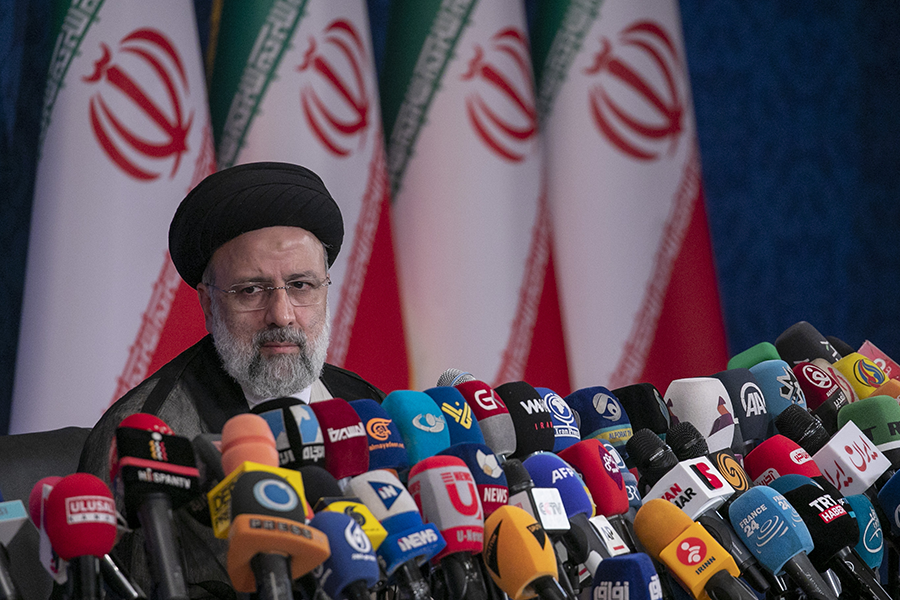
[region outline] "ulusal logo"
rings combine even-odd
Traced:
[[[801,448],[799,448],[792,451],[789,456],[792,461],[793,462],[798,465],[801,465],[812,460],[810,456],[807,451]]]
[[[118,168],[131,177],[144,181],[153,181],[168,170],[170,179],[174,177],[180,165],[182,157],[188,150],[187,139],[193,121],[193,112],[185,113],[185,103],[188,92],[188,81],[182,60],[173,41],[155,29],[143,28],[131,32],[120,41],[115,54],[106,43],[100,43],[99,56],[90,75],[83,77],[85,83],[96,86],[96,91],[89,101],[89,116],[92,129],[102,149]]]
[[[364,146],[370,118],[370,102],[366,82],[369,61],[362,35],[350,21],[342,18],[331,22],[317,38],[311,37],[301,65],[295,70],[305,74],[300,89],[300,102],[305,119],[317,140],[333,155],[345,157]]]
[[[85,496],[77,496],[66,499],[66,524],[99,523],[116,524],[115,502],[110,498],[102,496],[87,495]]]
[[[460,79],[472,83],[472,91],[466,96],[466,109],[470,125],[480,139],[494,154],[509,162],[521,162],[532,150],[537,131],[537,113],[534,101],[534,87],[531,68],[529,44],[525,32],[510,26],[493,35],[486,47],[476,44],[471,50],[467,70]]]
[[[646,161],[658,159],[665,150],[673,154],[684,127],[684,102],[680,88],[684,79],[684,69],[677,49],[669,33],[660,24],[650,21],[639,21],[625,28],[619,35],[615,44],[603,37],[590,65],[583,72],[594,79],[588,94],[589,111],[598,130],[616,149],[633,158]]]

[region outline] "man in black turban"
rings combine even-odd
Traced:
[[[108,457],[115,430],[124,417],[137,412],[156,414],[178,435],[192,439],[201,433],[219,433],[226,420],[274,397],[293,396],[307,403],[339,396],[346,400],[365,398],[382,399],[383,393],[353,373],[324,363],[329,340],[328,273],[344,240],[341,212],[318,176],[304,167],[282,163],[253,163],[233,167],[208,176],[187,195],[177,210],[169,230],[169,251],[181,278],[197,290],[209,334],[126,394],[108,410],[93,429],[82,452],[79,470],[94,473],[109,482]],[[186,575],[192,597],[232,597],[224,562],[228,542],[214,538],[210,530],[181,509],[174,513],[187,565]],[[151,585],[140,531],[119,541],[115,551],[148,593]]]

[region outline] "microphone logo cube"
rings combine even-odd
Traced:
[[[890,461],[878,450],[853,421],[848,421],[833,437],[831,441],[814,455],[813,460],[825,477],[844,495],[861,494],[873,484],[891,465]]]

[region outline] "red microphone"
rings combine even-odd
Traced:
[[[93,474],[77,473],[60,479],[49,494],[45,505],[44,520],[46,531],[53,548],[62,559],[69,561],[68,572],[75,598],[99,599],[101,595],[100,559],[111,551],[115,543],[116,531],[116,509],[112,494],[107,485]]]
[[[36,483],[30,493],[28,503],[30,517],[39,534],[39,545],[38,549],[39,561],[43,567],[57,583],[64,584],[67,579],[67,565],[53,549],[45,528],[43,516],[45,509],[46,500],[53,488],[63,477],[57,476],[43,477]]]
[[[367,471],[369,467],[369,458],[368,439],[364,425],[359,415],[347,401],[339,398],[309,404],[319,421],[323,436],[325,455],[325,469],[338,480],[359,475]]]
[[[744,458],[744,466],[745,470],[755,485],[767,485],[779,477],[788,474],[797,474],[812,478],[822,478],[820,469],[805,450],[795,442],[782,435],[778,434],[771,437],[760,444]]]

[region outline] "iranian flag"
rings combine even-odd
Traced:
[[[319,175],[342,210],[345,231],[341,254],[332,268],[329,304],[332,311],[332,333],[328,362],[355,371],[385,391],[408,387],[408,370],[389,215],[389,190],[386,177],[384,145],[370,31],[365,0],[273,0],[223,3],[217,38],[210,99],[219,168],[255,161],[281,161],[303,165]]]
[[[678,6],[674,0],[549,0],[540,4],[534,34],[534,51],[540,121],[546,140],[547,187],[554,228],[554,246],[573,386],[604,384],[612,388],[646,380],[664,391],[671,379],[711,374],[726,367],[727,351],[703,197],[699,155]]]
[[[465,369],[491,385],[520,379],[567,394],[569,382],[553,268],[549,208],[542,171],[543,152],[538,132],[530,49],[523,4],[520,0],[394,0],[391,9],[381,87],[388,152],[388,171],[393,193],[392,213],[406,329],[415,388],[433,387],[448,368]]]
[[[112,401],[203,335],[203,323],[195,292],[181,282],[167,254],[167,231],[176,207],[191,187],[214,169],[205,83],[193,5],[178,0],[62,3],[59,9],[43,107],[40,154],[35,191],[11,421],[11,434],[75,425],[92,426]]]

